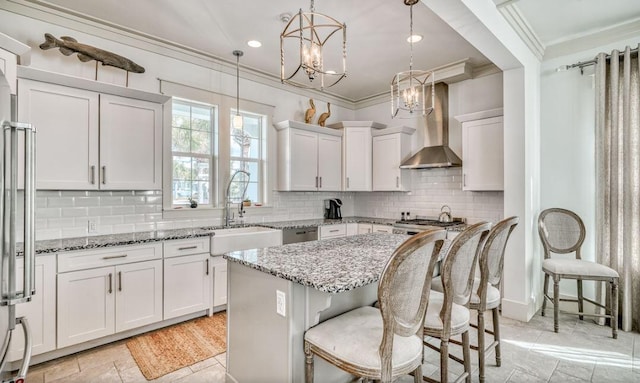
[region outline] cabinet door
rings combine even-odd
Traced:
[[[358,223],[347,223],[346,226],[346,236],[350,236],[358,234]]]
[[[348,128],[344,129],[344,175],[344,190],[349,191],[371,191],[372,183],[372,147],[371,128]]]
[[[214,278],[213,301],[213,306],[215,307],[227,304],[227,261],[221,257],[213,257],[214,267]]]
[[[41,82],[20,79],[18,95],[18,120],[33,124],[37,131],[36,184],[37,189],[69,189],[92,190],[98,188],[98,94],[89,91]]]
[[[318,134],[318,176],[321,177],[319,190],[324,191],[341,191],[342,169],[342,138],[337,136]]]
[[[10,94],[16,94],[17,90],[16,82],[17,76],[17,59],[16,55],[11,52],[5,50],[0,48],[0,70],[4,75],[6,79],[10,89]]]
[[[24,317],[28,319],[32,337],[32,356],[56,349],[56,326],[55,322],[56,304],[56,260],[55,255],[42,256],[36,257],[35,274],[35,283],[36,293],[30,302],[16,305],[16,317]],[[8,360],[13,361],[23,359],[24,337],[21,325],[17,327],[13,334]],[[19,259],[16,276],[18,286],[22,285],[23,270],[22,259]]]
[[[105,267],[101,268],[58,274],[57,317],[58,348],[65,347],[113,334],[115,330],[115,298],[114,267]]]
[[[392,233],[393,231],[393,227],[391,226],[383,225],[379,225],[373,224],[372,227],[372,232],[377,233]]]
[[[162,131],[162,106],[155,103],[109,95],[100,95],[100,158],[101,188],[107,190],[146,190],[161,189]]]
[[[312,191],[317,190],[318,152],[318,134],[316,133],[293,129],[290,129],[290,160],[290,190],[295,191]]]
[[[202,310],[207,310],[210,306],[211,278],[209,271],[209,253],[164,259],[164,319],[170,319]]]
[[[373,137],[373,190],[378,191],[390,191],[401,190],[401,173],[399,168],[401,157],[401,138],[399,134],[390,134],[386,135]]]
[[[123,331],[161,321],[163,308],[162,303],[163,284],[162,279],[162,260],[157,260],[116,266],[115,282],[116,290],[115,325],[116,332]]]
[[[504,182],[503,178],[504,166],[503,131],[503,121],[502,117],[495,117],[486,119],[464,122],[462,126],[463,154],[463,190],[491,191],[496,190],[504,190]]]

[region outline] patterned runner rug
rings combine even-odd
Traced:
[[[126,344],[145,378],[151,380],[222,353],[226,351],[226,312],[215,313],[212,317],[204,317],[157,330],[137,336],[129,340]]]

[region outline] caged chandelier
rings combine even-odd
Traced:
[[[329,16],[315,12],[314,1],[310,1],[310,12],[303,12],[301,8],[290,20],[282,19],[288,22],[280,36],[281,62],[281,82],[304,88],[323,90],[336,84],[346,76],[346,25]],[[297,51],[292,60],[285,62],[285,48]],[[338,39],[341,35],[342,39],[341,45]]]
[[[413,70],[413,39],[410,39],[410,59],[409,70],[397,73],[393,78],[391,82],[391,110],[392,118],[410,118],[419,116],[425,116],[433,110],[434,94],[434,71]],[[413,36],[413,6],[420,0],[403,0],[405,5],[410,6],[410,36]],[[428,86],[430,86],[431,94],[431,102],[429,107],[426,106],[426,101],[427,95],[426,91]]]

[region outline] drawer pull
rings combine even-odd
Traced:
[[[179,247],[178,249],[179,251],[193,249],[195,249],[199,246],[195,245],[193,246]]]
[[[110,295],[113,291],[112,287],[113,281],[113,274],[111,273],[109,273],[109,281],[108,292]]]
[[[101,258],[105,260],[111,259],[124,258],[128,256],[128,254],[120,254],[122,255],[105,256]]]
[[[334,233],[332,232],[338,232],[341,230],[337,229],[335,230],[330,230],[330,232]]]
[[[118,291],[122,291],[122,273],[120,270],[118,273]]]

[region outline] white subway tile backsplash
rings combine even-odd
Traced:
[[[50,207],[73,207],[74,205],[74,197],[47,197],[47,206]]]
[[[65,208],[61,209],[62,211],[62,216],[65,217],[75,217],[88,216],[88,208],[84,207],[73,207],[69,208]]]
[[[100,202],[99,198],[93,197],[75,197],[75,206],[78,207],[90,207],[99,206]]]
[[[38,218],[58,218],[62,216],[62,209],[60,208],[36,208],[35,214],[37,219]]]
[[[101,196],[100,199],[100,205],[103,206],[109,206],[122,205],[123,203],[123,197],[121,196]]]

